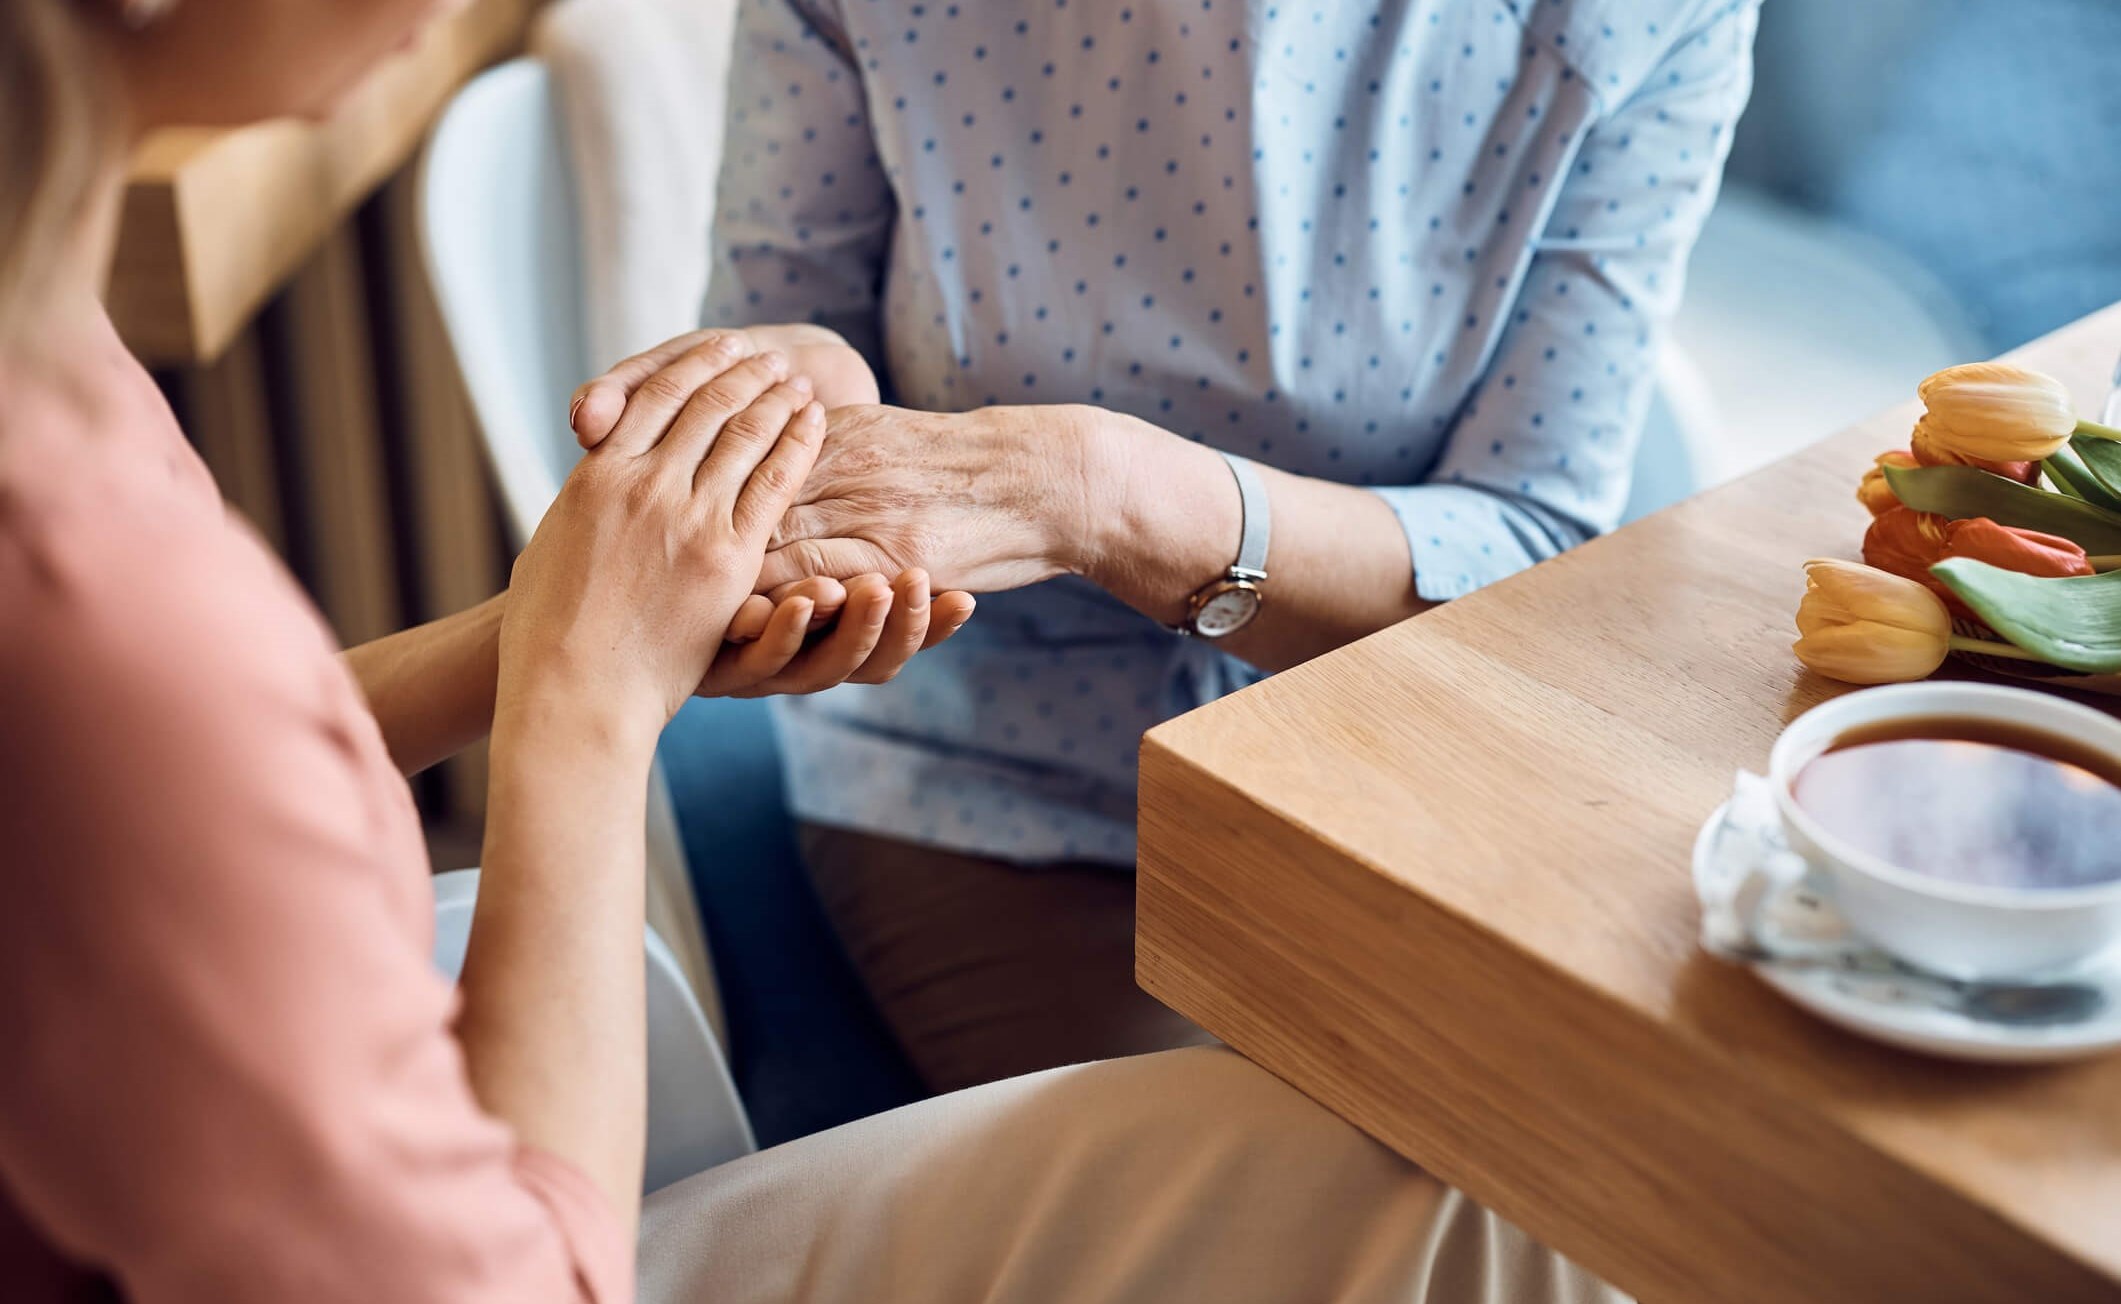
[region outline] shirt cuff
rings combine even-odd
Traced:
[[[1423,600],[1437,602],[1452,600],[1545,560],[1583,540],[1545,521],[1529,507],[1497,493],[1458,483],[1375,488],[1391,506],[1407,537],[1413,565],[1415,592]]]

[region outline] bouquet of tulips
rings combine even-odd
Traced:
[[[2047,376],[2001,362],[1953,367],[1929,377],[1918,390],[1925,409],[1906,449],[1883,453],[1863,478],[1856,495],[1873,516],[1863,542],[1864,564],[1827,560],[1809,561],[1794,650],[1803,664],[1828,677],[1861,685],[1912,680],[1929,676],[1954,652],[1992,670],[2121,692],[2121,432],[2076,418],[2064,386]]]

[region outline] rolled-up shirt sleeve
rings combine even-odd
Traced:
[[[883,374],[878,306],[885,259],[896,210],[891,187],[873,137],[855,50],[826,5],[809,0],[743,0],[736,19],[727,129],[716,201],[714,256],[703,320],[712,326],[803,320],[831,328],[848,340]]]
[[[1484,378],[1459,414],[1444,453],[1424,484],[1380,488],[1407,532],[1418,596],[1435,602],[1455,598],[1554,555],[1616,525],[1627,501],[1634,456],[1654,391],[1656,350],[1680,297],[1688,257],[1713,203],[1735,123],[1750,90],[1754,2],[1716,0],[1630,86],[1598,88],[1626,96],[1578,135],[1567,178],[1531,249],[1523,284]]]
[[[572,1165],[526,1146],[475,1101],[452,1027],[456,995],[431,961],[432,901],[415,811],[326,635],[256,546],[228,542],[227,533],[81,520],[51,539],[17,546],[0,518],[0,860],[8,869],[0,922],[0,1196],[57,1256],[110,1279],[137,1304],[345,1301],[623,1304],[633,1296],[631,1247],[612,1203]]]

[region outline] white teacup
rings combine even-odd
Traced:
[[[2121,879],[2085,887],[2054,889],[1974,885],[1933,877],[1873,857],[1827,832],[1796,802],[1791,786],[1801,770],[1850,730],[1895,720],[1945,717],[2001,721],[2078,740],[2121,760],[2121,721],[2082,705],[2031,690],[1961,682],[1925,682],[1876,688],[1849,694],[1817,706],[1786,727],[1771,751],[1769,777],[1789,845],[1831,879],[1836,906],[1850,925],[1881,948],[1924,969],[1960,979],[2027,977],[2080,964],[2121,941]]]

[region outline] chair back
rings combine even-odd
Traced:
[[[426,268],[519,545],[530,536],[580,453],[567,419],[571,392],[593,372],[584,343],[580,248],[571,179],[550,74],[540,62],[523,57],[493,68],[461,89],[431,131],[419,168],[419,235]]]

